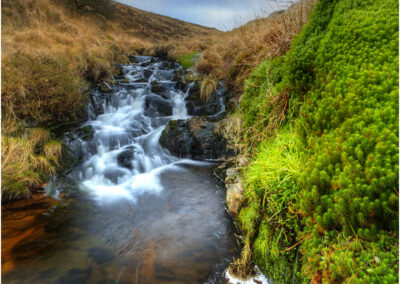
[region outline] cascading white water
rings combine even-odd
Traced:
[[[170,154],[158,144],[161,133],[171,119],[185,119],[192,115],[207,115],[215,117],[224,110],[221,97],[215,95],[212,108],[194,106],[190,109],[190,98],[198,86],[179,84],[183,72],[176,72],[182,66],[150,57],[136,57],[137,63],[123,66],[123,76],[118,77],[112,93],[96,92],[88,106],[90,120],[84,125],[65,134],[65,141],[76,163],[71,172],[53,179],[46,187],[49,193],[62,193],[56,204],[32,200],[33,206],[14,207],[8,217],[10,237],[33,232],[16,244],[10,257],[15,268],[1,279],[8,283],[199,283],[226,283],[223,272],[235,256],[239,257],[239,250],[234,237],[236,230],[224,207],[224,189],[212,174],[212,164],[177,158]],[[17,211],[35,222],[22,222],[14,217]],[[32,210],[34,215],[25,215],[27,210]],[[37,209],[44,207],[45,213]]]
[[[162,69],[162,62],[152,62],[152,57],[137,56],[138,63],[122,66],[125,77],[123,88],[114,92],[111,96],[103,105],[103,114],[96,116],[92,113],[90,115],[93,119],[86,123],[94,128],[94,139],[90,142],[92,150],[87,153],[79,175],[82,179],[83,188],[89,190],[100,200],[106,200],[123,197],[134,200],[136,195],[146,192],[159,192],[162,188],[158,176],[163,169],[174,166],[179,159],[172,156],[160,146],[159,139],[163,130],[171,119],[189,119],[184,100],[188,94],[176,88],[173,81],[175,69],[182,68],[177,66],[173,69]],[[162,94],[163,98],[151,92],[151,83],[155,79],[164,89]],[[128,160],[122,166],[120,160]]]

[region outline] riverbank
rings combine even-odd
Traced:
[[[398,4],[394,1],[318,1],[309,22],[295,39],[287,55],[268,58],[254,70],[245,84],[244,93],[238,108],[225,122],[226,136],[241,154],[236,163],[243,185],[243,198],[238,209],[238,222],[244,233],[242,257],[232,267],[233,272],[243,276],[256,264],[269,278],[279,283],[287,281],[320,283],[355,282],[398,282],[398,63]]]

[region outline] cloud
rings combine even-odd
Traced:
[[[144,10],[172,17],[186,21],[206,26],[215,27],[224,30],[228,30],[233,28],[239,24],[243,24],[259,15],[265,16],[278,8],[274,1],[268,0],[251,0],[247,1],[239,0],[168,0],[118,0],[119,2]]]

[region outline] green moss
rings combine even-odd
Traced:
[[[388,203],[388,199],[398,187],[398,65],[393,63],[398,61],[398,3],[394,1],[339,1],[334,7],[333,16],[316,49],[313,72],[314,81],[310,89],[304,96],[306,100],[298,120],[304,126],[301,133],[311,154],[310,158],[305,165],[299,184],[302,191],[302,201],[298,209],[303,212],[304,230],[302,234],[313,236],[304,242],[302,251],[308,261],[303,269],[303,274],[308,277],[320,270],[332,271],[335,264],[328,258],[323,256],[334,252],[334,246],[342,243],[342,238],[360,238],[361,242],[373,243],[383,234],[393,233],[397,240],[398,222],[398,204]],[[354,267],[363,267],[358,264],[364,255],[369,255],[370,251],[355,251],[343,261],[349,264],[354,262]],[[371,276],[361,276],[354,271],[334,274],[341,282],[349,278],[363,280],[368,282]],[[392,275],[397,275],[394,263],[386,263],[384,271],[392,271]],[[383,263],[370,263],[371,270],[379,270]],[[381,273],[378,278],[387,279],[387,275]],[[325,251],[319,258],[316,250]]]
[[[242,228],[245,233],[254,237],[254,262],[272,279],[282,281],[296,277],[295,268],[297,253],[296,247],[289,249],[296,241],[296,233],[299,229],[299,217],[293,211],[293,207],[297,200],[299,189],[296,182],[301,171],[301,167],[304,161],[301,151],[301,142],[291,126],[287,126],[279,131],[275,138],[263,142],[257,149],[257,153],[250,163],[244,170],[244,181],[246,189],[245,196],[247,206],[241,209],[238,218]]]
[[[185,68],[190,68],[194,66],[195,64],[195,57],[199,55],[199,53],[197,52],[191,52],[193,53],[181,54],[183,55],[178,55],[176,59],[177,59],[177,62]]]
[[[257,228],[259,216],[259,209],[256,202],[254,202],[243,208],[242,207],[238,216],[238,219],[241,225],[242,230],[248,235],[253,235],[257,232]]]
[[[251,74],[249,78],[245,83],[245,92],[239,107],[239,112],[243,122],[244,136],[245,142],[252,145],[258,137],[261,142],[264,138],[265,134],[271,134],[285,121],[286,117],[280,114],[290,113],[294,113],[294,107],[296,104],[296,98],[291,97],[281,86],[281,82],[283,74],[283,57],[277,57],[272,60],[267,60],[260,64]]]
[[[239,110],[244,129],[242,142],[246,144],[252,154],[251,163],[245,171],[246,189],[243,210],[257,204],[258,211],[251,214],[243,213],[242,223],[245,233],[251,233],[253,237],[253,251],[255,261],[273,280],[284,281],[282,269],[295,263],[295,247],[299,244],[301,255],[301,280],[308,283],[314,276],[322,276],[324,282],[379,283],[398,282],[398,161],[398,1],[340,0],[335,1],[321,0],[316,6],[310,21],[292,44],[292,48],[283,59],[268,60],[260,65],[252,74],[247,82],[244,96]],[[292,174],[282,169],[288,168],[282,153],[278,154],[279,141],[286,141],[285,131],[279,128],[288,121],[292,121],[296,131],[288,131],[297,142],[293,150],[303,162],[296,163],[298,171]],[[286,101],[287,109],[282,109],[280,98],[286,92],[290,94]],[[274,119],[283,110],[286,118],[279,120]],[[258,223],[248,216],[257,216]]]

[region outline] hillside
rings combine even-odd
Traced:
[[[223,81],[235,98],[237,100],[242,94],[245,80],[254,69],[267,57],[272,57],[284,55],[289,48],[293,37],[298,34],[302,27],[307,23],[309,14],[312,10],[315,0],[304,0],[292,5],[287,10],[274,13],[268,17],[258,19],[251,21],[244,25],[216,37],[211,37],[206,45],[201,58],[197,66],[198,71],[205,75],[217,78]]]
[[[213,29],[146,12],[121,4],[111,2],[109,9],[96,11],[96,6],[75,7],[70,1],[56,0],[6,0],[1,2],[2,8],[2,140],[3,177],[2,188],[3,200],[29,196],[29,188],[38,184],[54,174],[59,165],[58,159],[61,155],[61,145],[48,130],[62,124],[84,119],[88,93],[92,87],[105,80],[109,80],[114,70],[114,64],[128,62],[125,54],[149,53],[156,51],[153,47],[162,44],[166,39],[171,44],[177,44],[195,37],[200,40],[204,37],[220,32]],[[40,144],[48,145],[39,151],[33,151]]]
[[[202,26],[186,22],[176,19],[141,10],[136,8],[119,3],[115,3],[114,21],[128,34],[136,38],[152,40],[152,42],[157,41],[170,41],[181,40],[198,37],[202,38],[216,34],[221,34],[223,33],[215,29]]]

